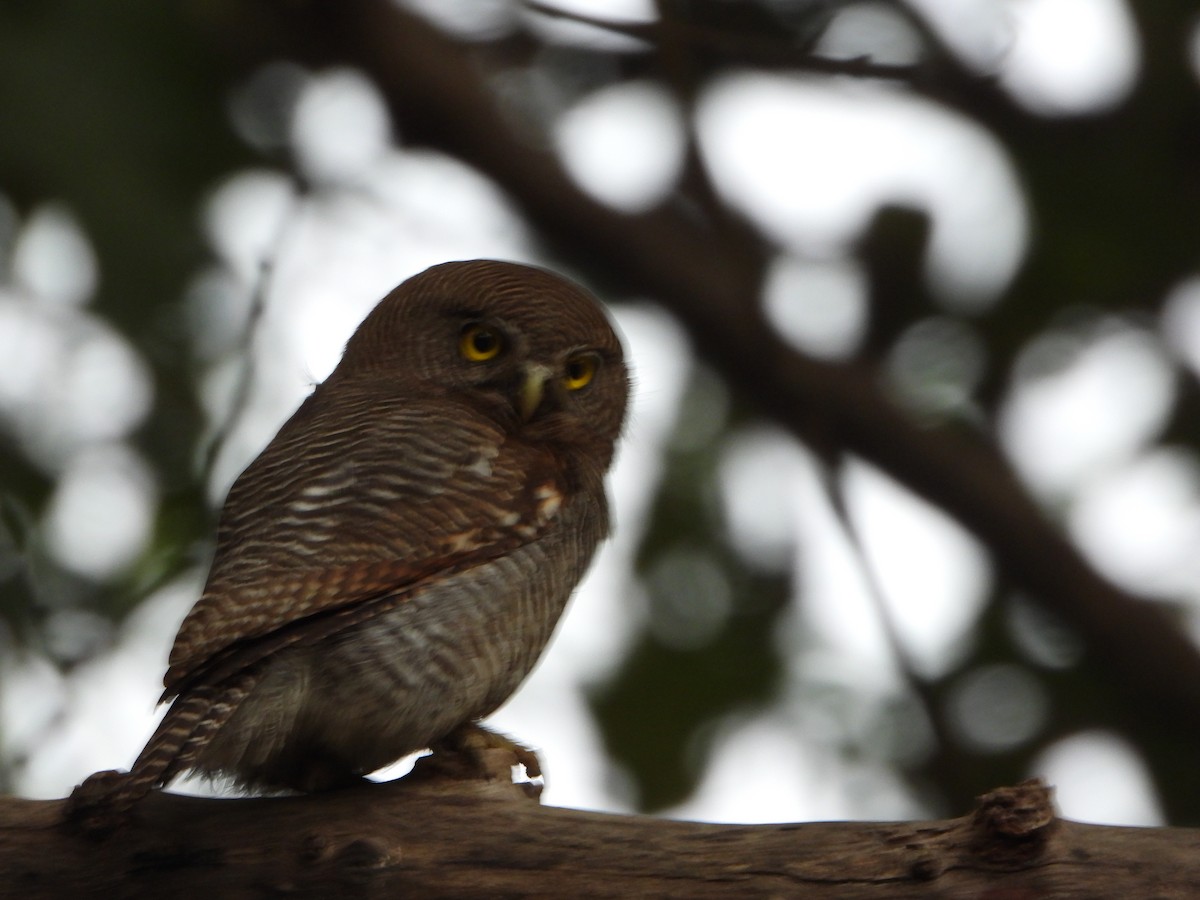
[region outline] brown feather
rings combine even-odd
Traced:
[[[503,554],[536,537],[550,523],[542,514],[537,490],[559,491],[557,466],[551,454],[509,441],[497,430],[463,418],[461,409],[446,405],[388,410],[396,398],[385,398],[375,406],[378,413],[359,429],[326,434],[323,442],[289,440],[291,422],[234,485],[219,532],[217,556],[204,592],[182,625],[175,642],[164,682],[167,699],[202,665],[227,647],[260,637],[312,615],[390,593],[399,593],[450,568],[466,567]],[[311,508],[304,491],[341,471],[352,472],[358,502]],[[443,435],[445,449],[473,447],[452,465],[443,460],[415,471],[413,461],[432,448],[409,424],[416,422]],[[318,390],[307,402],[305,426],[320,429],[325,415],[342,413],[341,407],[321,402],[331,395]],[[362,495],[370,483],[395,486],[396,498],[382,504],[365,503]],[[489,477],[467,471],[482,448],[496,448]],[[290,480],[274,469],[280,457],[288,459]],[[290,535],[280,534],[282,522],[296,530]],[[314,546],[311,556],[293,548]],[[391,473],[403,465],[403,481]],[[259,473],[271,473],[270,483]]]

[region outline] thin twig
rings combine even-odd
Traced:
[[[943,757],[942,774],[956,784],[959,793],[966,793],[969,786],[955,765],[956,755],[944,752],[953,744],[953,736],[940,707],[937,695],[919,671],[913,655],[905,644],[889,605],[876,567],[869,557],[861,533],[850,512],[847,500],[842,467],[820,458],[817,465],[820,480],[851,551],[855,558],[867,593],[889,649],[901,676],[923,709]]]
[[[260,323],[265,312],[267,299],[276,280],[279,262],[295,221],[303,209],[304,199],[300,192],[291,201],[289,209],[281,216],[270,246],[262,255],[253,289],[245,328],[237,351],[241,354],[242,366],[233,397],[225,416],[214,432],[204,453],[202,471],[202,477],[206,480],[211,476],[217,459],[249,402],[255,367],[253,347]]]
[[[550,18],[563,19],[587,25],[659,46],[669,40],[687,44],[699,49],[717,53],[730,60],[774,68],[787,67],[826,74],[910,81],[920,72],[916,65],[878,63],[865,56],[837,59],[814,55],[805,48],[747,34],[723,31],[676,19],[645,22],[605,18],[554,7],[535,0],[526,0],[525,5],[530,11]]]

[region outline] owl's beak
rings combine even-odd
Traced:
[[[529,421],[541,403],[545,393],[545,385],[552,372],[548,367],[537,364],[530,364],[524,368],[524,378],[520,385],[518,396],[518,409],[523,421]]]

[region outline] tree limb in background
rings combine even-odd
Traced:
[[[808,71],[827,74],[902,80],[911,80],[921,73],[916,65],[877,63],[866,57],[838,58],[813,55],[807,42],[798,43],[775,22],[775,28],[733,30],[713,24],[699,24],[665,16],[662,1],[658,3],[660,19],[647,21],[633,21],[596,16],[552,6],[532,0],[525,0],[524,7],[538,15],[579,23],[646,42],[657,47],[667,42],[679,41],[703,51],[715,54],[731,64]],[[754,5],[744,5],[737,11],[745,15],[755,10]],[[827,12],[814,6],[814,14],[824,16]]]
[[[631,216],[604,206],[577,189],[554,155],[521,139],[490,89],[482,56],[397,6],[365,0],[346,0],[337,4],[305,6],[262,24],[281,44],[255,48],[266,56],[284,51],[314,65],[351,64],[362,68],[377,82],[409,142],[429,145],[457,156],[497,180],[562,256],[631,294],[652,296],[680,317],[702,355],[747,397],[756,398],[763,412],[804,438],[826,440],[871,462],[958,520],[989,548],[1006,577],[1077,627],[1111,680],[1110,692],[1131,716],[1145,716],[1166,731],[1200,741],[1200,653],[1161,607],[1116,587],[1098,575],[1056,525],[1050,522],[1000,453],[979,434],[916,422],[890,400],[875,369],[862,365],[816,361],[792,350],[763,320],[758,302],[767,250],[726,243],[700,219],[668,206]],[[1174,789],[1192,792],[1198,785],[1179,785]]]

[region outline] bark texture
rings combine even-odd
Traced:
[[[62,802],[0,798],[0,895],[25,898],[104,897],[252,898],[267,897],[626,897],[1011,898],[1194,897],[1200,895],[1200,830],[1120,828],[1080,824],[1056,818],[1047,786],[1035,781],[988,793],[965,818],[915,823],[816,823],[765,825],[721,825],[540,807],[516,786],[416,775],[389,783],[290,798],[204,799],[157,792],[146,799],[128,825],[100,839],[84,836],[61,823]]]

